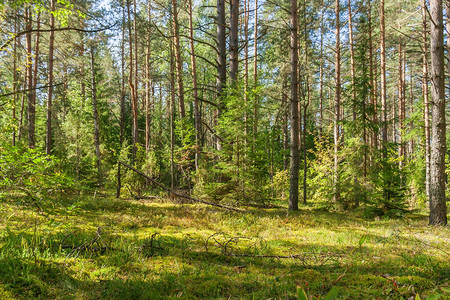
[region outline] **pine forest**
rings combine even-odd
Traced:
[[[446,299],[450,298],[450,238],[447,183],[450,170],[450,151],[447,146],[450,87],[450,0],[0,0],[0,299]]]

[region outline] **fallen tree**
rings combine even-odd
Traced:
[[[186,195],[184,195],[173,190],[167,187],[133,167],[121,161],[118,161],[118,163],[135,172],[141,176],[148,180],[154,184],[177,197],[184,198],[190,200],[190,201],[204,204],[221,208],[226,209],[232,211],[243,213],[249,213],[249,212],[231,207],[215,203],[202,200]]]

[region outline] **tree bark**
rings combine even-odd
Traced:
[[[253,77],[254,82],[254,86],[255,88],[259,85],[258,82],[258,0],[253,0],[255,1],[254,12],[255,10],[254,25],[254,79]],[[254,112],[253,133],[256,138],[258,127],[259,102],[258,95],[254,94],[254,103],[253,114]]]
[[[193,85],[194,106],[195,138],[196,145],[195,154],[195,167],[198,171],[201,149],[200,137],[201,133],[201,117],[199,109],[198,89],[197,82],[196,57],[195,59],[194,36],[193,29],[192,0],[188,0],[189,8],[189,33],[190,39],[191,61],[191,70]]]
[[[335,38],[336,42],[335,49],[335,114],[334,137],[334,186],[335,190],[334,195],[334,201],[337,202],[340,200],[340,196],[339,161],[339,156],[341,133],[340,123],[341,119],[341,107],[340,103],[341,99],[341,64],[340,41],[340,13],[339,0],[336,0],[335,3]]]
[[[226,33],[225,0],[217,0],[217,43],[218,55],[217,59],[218,63],[217,68],[217,86],[218,102],[216,118],[216,123],[218,123],[221,117],[222,113],[225,108],[224,95],[227,77],[226,58]],[[216,146],[217,150],[221,150],[222,146],[220,141],[218,138],[216,141]]]
[[[129,61],[129,67],[130,71],[129,72],[128,83],[130,88],[132,112],[132,132],[133,154],[133,158],[135,158],[137,150],[137,145],[139,142],[138,117],[138,107],[137,94],[136,87],[134,83],[134,72],[133,49],[133,36],[132,32],[130,6],[130,0],[127,0],[128,25],[129,37],[129,50],[130,54]]]
[[[376,88],[377,83],[374,72],[374,59],[373,48],[374,50],[373,41],[373,37],[372,30],[373,32],[372,23],[372,9],[371,0],[368,0],[368,12],[369,46],[369,63],[370,89],[371,87],[370,96],[370,101],[372,108],[372,121],[375,126],[378,122],[377,113],[377,86]],[[376,150],[378,147],[378,134],[377,129],[374,129],[372,135],[372,145]],[[376,128],[376,126],[373,127]]]
[[[239,0],[230,0],[230,32],[229,37],[230,41],[229,42],[230,48],[229,52],[230,58],[230,74],[231,86],[235,89],[238,82],[238,39],[239,31],[238,33],[239,25]]]
[[[51,154],[53,146],[52,143],[53,139],[52,138],[52,109],[53,87],[53,76],[54,54],[54,44],[55,34],[54,30],[55,26],[55,18],[53,14],[54,13],[50,13],[50,28],[49,47],[48,70],[48,83],[47,108],[46,136],[46,154],[49,155]],[[51,12],[55,11],[55,0],[51,0],[50,4],[50,8]]]
[[[431,90],[432,98],[431,159],[431,164],[430,173],[431,177],[430,188],[430,212],[429,221],[430,225],[447,225],[446,201],[445,190],[446,186],[445,179],[445,164],[446,142],[445,98],[445,89],[444,52],[444,39],[443,34],[444,28],[443,19],[442,0],[430,0],[431,31],[431,43],[430,47],[431,57],[431,79],[432,83]]]
[[[27,53],[26,60],[27,58],[26,67],[27,81],[27,85],[30,90],[28,93],[28,144],[29,148],[35,148],[35,99],[33,96],[33,83],[32,60],[32,51],[31,36],[31,32],[26,33],[26,43]],[[25,11],[25,16],[27,20],[26,25],[26,30],[31,31],[32,27],[32,17],[31,8],[27,7]]]
[[[299,178],[299,132],[298,95],[298,29],[297,6],[298,8],[297,0],[290,0],[290,42],[291,50],[290,48],[291,80],[291,126],[291,135],[290,158],[290,185],[289,206],[289,210],[298,210],[298,200],[299,192],[298,188]]]
[[[95,74],[96,76],[95,65],[95,52],[94,54],[95,49],[94,45],[91,45],[91,59],[92,93],[93,114],[94,130],[94,141],[96,157],[96,163],[98,174],[98,182],[101,183],[102,179],[101,165],[100,146],[100,135],[98,111],[97,98],[97,92]]]
[[[17,88],[17,80],[18,82],[17,73],[17,39],[14,40],[13,49],[13,94],[14,92],[13,99],[13,108],[12,112],[13,116],[13,124],[12,141],[12,145],[14,146],[16,145],[16,141],[17,119],[16,114],[17,96],[16,92]],[[18,30],[18,24],[17,19],[15,19],[14,24],[14,34],[17,34]]]
[[[324,109],[323,104],[324,99],[323,92],[324,83],[323,79],[324,73],[324,59],[323,50],[324,28],[324,10],[323,6],[324,6],[323,0],[321,2],[321,8],[322,6],[321,12],[320,23],[320,60],[319,75],[320,79],[319,98],[319,128],[320,138],[322,138],[324,126],[324,122],[323,113]]]
[[[146,75],[146,87],[145,110],[145,125],[146,123],[145,132],[145,142],[146,152],[148,153],[150,149],[151,135],[151,120],[150,107],[152,95],[152,88],[151,65],[151,48],[152,28],[151,23],[152,19],[151,12],[151,1],[148,1],[148,21],[149,23],[147,40],[146,55],[145,63],[146,65],[145,71]]]
[[[398,56],[399,54],[398,77],[399,75],[398,86],[398,141],[399,147],[398,145],[399,167],[402,168],[403,166],[403,159],[405,154],[404,151],[403,139],[404,121],[405,106],[404,97],[404,84],[405,86],[404,77],[404,68],[403,54],[404,52],[401,40],[398,46],[399,50]]]
[[[422,46],[423,50],[422,61],[422,90],[423,96],[424,114],[425,148],[425,154],[426,176],[425,180],[426,194],[428,198],[430,195],[430,155],[431,151],[430,144],[430,117],[429,106],[428,67],[428,49],[427,26],[427,13],[426,0],[423,0],[422,5]]]
[[[386,158],[387,156],[386,146],[387,140],[387,106],[386,102],[387,98],[386,77],[386,61],[385,28],[385,15],[384,0],[380,0],[380,50],[381,80],[381,95],[382,117],[382,125],[383,157]]]
[[[186,117],[185,111],[184,94],[183,71],[183,66],[181,56],[181,52],[179,36],[178,12],[177,4],[177,0],[172,0],[173,20],[173,35],[174,39],[175,57],[176,71],[177,81],[178,95],[180,115],[182,119]]]

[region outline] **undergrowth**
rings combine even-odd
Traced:
[[[356,213],[331,213],[314,210],[310,207],[303,207],[299,212],[289,213],[283,208],[269,209],[252,209],[249,214],[233,213],[200,205],[123,200],[106,197],[82,196],[54,200],[48,217],[37,213],[19,195],[0,199],[0,299],[24,298],[61,299],[162,299],[173,298],[202,299],[209,298],[254,299],[333,299],[420,299],[431,296],[448,299],[450,286],[449,227],[428,227],[426,216],[417,214],[395,219],[364,219]]]

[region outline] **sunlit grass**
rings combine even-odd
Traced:
[[[49,219],[35,213],[33,207],[23,205],[20,198],[11,198],[0,202],[0,298],[94,299],[224,298],[264,299],[294,297],[299,286],[312,295],[324,295],[334,286],[339,287],[339,299],[406,299],[419,293],[422,298],[432,294],[444,293],[449,287],[450,267],[450,228],[428,227],[426,216],[418,214],[396,219],[364,219],[356,213],[332,213],[317,211],[309,206],[292,213],[282,208],[265,210],[250,208],[252,214],[232,213],[200,205],[161,203],[84,196],[56,200],[48,207]],[[90,248],[79,250],[65,248],[61,245],[76,247],[93,240],[99,227],[101,231],[99,241]]]

